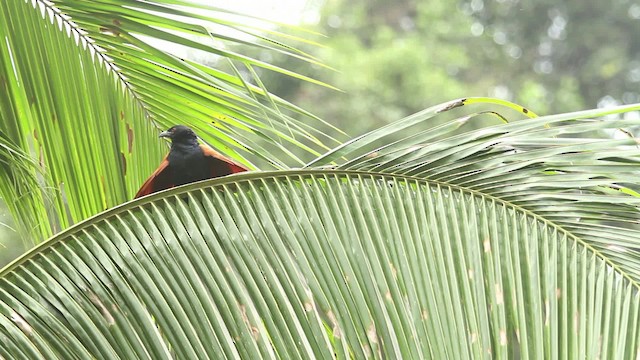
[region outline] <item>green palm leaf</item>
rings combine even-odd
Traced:
[[[640,109],[638,104],[603,110],[594,110],[549,116],[496,125],[452,135],[453,131],[477,115],[466,116],[431,129],[419,130],[427,119],[464,104],[468,99],[439,105],[390,125],[388,131],[380,129],[344,145],[315,162],[314,166],[325,165],[339,156],[353,159],[338,167],[343,169],[393,173],[419,177],[449,186],[455,186],[500,200],[527,211],[566,232],[577,242],[592,249],[596,255],[610,262],[636,283],[640,280],[640,256],[637,251],[640,237],[640,229],[636,226],[640,201],[637,166],[640,162],[637,140],[621,129],[638,125],[638,120],[625,119],[595,120],[591,118]],[[375,145],[406,131],[410,136],[382,146]],[[622,136],[612,138],[615,133]]]
[[[123,205],[65,231],[2,271],[0,286],[1,353],[5,357],[91,358],[149,358],[293,358],[324,357],[447,358],[520,357],[631,358],[638,350],[638,286],[622,270],[564,230],[518,206],[463,188],[412,177],[351,172],[302,170],[286,172],[249,174],[189,185]]]
[[[39,219],[35,222],[23,221],[23,230],[37,240],[57,232],[74,223],[129,199],[162,159],[166,149],[156,137],[157,131],[181,122],[193,127],[204,140],[222,152],[254,168],[258,165],[283,168],[303,154],[318,155],[332,141],[294,117],[318,120],[310,114],[268,92],[257,76],[256,68],[275,71],[307,81],[316,81],[232,51],[234,44],[253,45],[265,50],[283,53],[317,65],[318,60],[277,39],[300,40],[297,36],[285,36],[274,30],[260,34],[251,23],[252,19],[207,6],[172,0],[140,1],[79,1],[75,0],[31,1],[9,0],[0,3],[0,129],[23,152],[38,160],[42,181],[40,187],[23,184],[23,193],[17,195],[41,193],[42,201],[30,204],[30,219]],[[217,60],[217,68],[230,63],[228,72],[185,59],[161,49],[160,45],[176,50],[204,52]],[[242,79],[241,70],[254,75],[251,79]],[[4,198],[14,202],[12,194],[2,193]]]
[[[12,200],[5,203],[12,213],[16,215],[15,219],[20,223],[17,230],[22,230],[27,229],[30,224],[37,223],[39,217],[46,218],[47,214],[39,205],[49,199],[43,198],[41,192],[33,192],[33,189],[39,186],[38,176],[41,175],[38,171],[38,165],[30,158],[29,154],[24,153],[6,134],[0,131],[0,175],[5,181],[0,182],[0,192],[4,195],[4,199]],[[44,238],[47,234],[47,231],[40,228],[35,228],[32,233],[37,233]],[[23,233],[23,237],[29,234]],[[42,210],[39,214],[37,210]]]

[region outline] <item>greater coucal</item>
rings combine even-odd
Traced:
[[[223,176],[248,170],[246,167],[226,157],[204,144],[199,144],[195,132],[187,126],[181,125],[176,125],[158,135],[172,140],[172,144],[168,154],[159,166],[145,182],[135,196],[136,198],[176,186],[211,178]]]

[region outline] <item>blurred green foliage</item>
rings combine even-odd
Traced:
[[[343,90],[343,94],[292,79],[273,79],[274,74],[261,73],[270,90],[333,123],[351,135],[357,135],[438,103],[460,97],[477,96],[492,96],[516,102],[540,114],[552,114],[617,104],[640,102],[640,8],[637,2],[625,0],[606,2],[596,0],[568,1],[539,0],[532,2],[513,0],[482,1],[476,0],[455,2],[440,0],[419,1],[411,0],[388,1],[378,0],[329,0],[317,6],[321,15],[315,29],[329,38],[318,40],[327,48],[308,50],[339,71],[333,72],[317,67],[311,69],[311,75]],[[273,59],[268,54],[265,60],[308,74],[309,66],[283,57]]]

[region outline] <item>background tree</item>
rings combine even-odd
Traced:
[[[335,121],[349,134],[360,134],[439,102],[466,96],[494,96],[521,104],[541,114],[557,113],[601,106],[639,102],[640,70],[640,39],[637,35],[640,21],[640,8],[632,0],[609,3],[593,0],[577,2],[537,1],[529,3],[518,1],[395,1],[334,0],[315,3],[320,16],[315,28],[328,37],[319,56],[338,71],[333,73],[318,69],[311,75],[345,91],[349,96],[336,96],[330,91],[307,84],[267,79],[275,93],[280,94],[325,119]],[[300,69],[293,61],[265,55],[282,66]]]

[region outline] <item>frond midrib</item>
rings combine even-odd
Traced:
[[[144,101],[140,98],[131,85],[126,79],[126,75],[120,71],[120,68],[106,55],[109,51],[97,45],[96,41],[88,35],[89,32],[83,29],[74,22],[72,16],[63,16],[63,12],[53,4],[42,0],[37,0],[33,7],[34,11],[37,11],[40,4],[51,12],[55,18],[60,19],[64,26],[69,26],[70,32],[78,36],[78,40],[86,44],[88,50],[90,47],[95,53],[98,59],[115,74],[116,78],[124,88],[126,92],[130,93],[132,98],[141,108],[146,118],[153,119],[154,117]],[[64,30],[57,27],[60,32],[64,34]],[[68,38],[72,39],[74,35],[69,35]],[[76,46],[81,51],[83,51],[80,46]],[[45,20],[47,15],[45,10]],[[154,124],[153,120],[151,123]]]
[[[402,179],[419,183],[436,185],[454,190],[484,199],[493,201],[506,207],[529,216],[533,219],[565,235],[591,252],[632,284],[636,289],[640,290],[640,283],[600,251],[584,240],[561,225],[545,218],[530,209],[517,205],[498,197],[458,185],[434,180],[398,174],[347,170],[337,170],[299,169],[297,170],[288,170],[242,173],[220,178],[206,180],[163,191],[119,205],[87,219],[57,234],[35,247],[0,270],[0,277],[4,276],[31,257],[31,255],[49,247],[64,239],[82,231],[91,226],[103,220],[155,201],[161,199],[188,193],[194,190],[227,185],[249,180],[290,177],[295,176],[311,176],[320,175],[325,176],[372,177]]]

